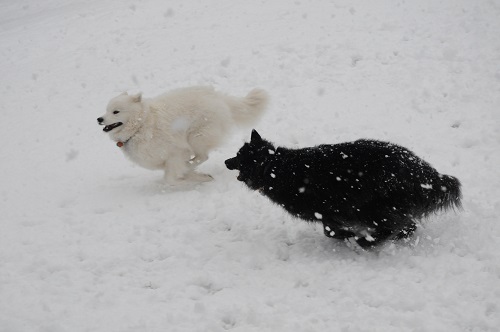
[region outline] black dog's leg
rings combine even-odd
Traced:
[[[348,239],[352,239],[361,247],[365,249],[372,249],[384,241],[397,240],[408,238],[413,234],[417,227],[415,221],[409,218],[407,214],[397,213],[390,211],[385,213],[379,213],[377,216],[371,215],[365,217],[374,220],[378,220],[378,222],[369,222],[369,231],[365,232],[365,236],[360,235],[359,232],[344,229],[339,227],[338,223],[336,223],[334,219],[329,221],[323,220],[323,225],[324,235],[331,238],[343,240]]]
[[[369,237],[355,237],[356,241],[358,245],[365,249],[369,249],[375,247],[381,243],[387,240],[391,237],[392,233],[390,230],[384,229],[380,229],[380,228],[375,231],[376,232],[371,233]]]
[[[324,223],[323,222],[324,235],[331,238],[339,239],[343,240],[352,237],[354,237],[354,233],[353,233],[349,231],[343,230],[331,225]]]
[[[395,237],[396,240],[406,239],[412,236],[414,232],[415,232],[417,228],[417,224],[413,221],[410,222],[412,223],[410,223],[399,232]]]
[[[394,225],[395,227],[391,229],[383,227],[378,227],[374,232],[370,234],[370,237],[364,237],[355,240],[362,248],[372,248],[385,241],[395,240],[399,240],[403,239],[408,238],[413,234],[417,227],[416,223],[412,220],[406,217],[402,217],[400,218],[396,218],[390,222],[390,225]]]

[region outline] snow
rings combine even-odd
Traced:
[[[500,4],[496,1],[323,1],[263,1],[57,0],[4,1],[0,6],[1,113],[0,214],[0,332],[137,331],[497,331],[500,324],[500,121]],[[256,128],[263,137],[286,147],[301,147],[366,138],[385,140],[408,147],[443,173],[458,176],[464,187],[463,211],[441,214],[427,220],[408,243],[389,244],[377,252],[362,252],[323,235],[323,228],[294,219],[260,195],[245,188],[223,164],[250,138],[250,130],[237,130],[200,168],[214,176],[215,181],[187,188],[171,188],[161,184],[162,174],[132,165],[95,122],[104,111],[109,99],[124,91],[137,90],[150,97],[175,88],[200,84],[212,85],[224,92],[243,96],[254,87],[266,88],[272,98],[271,106]]]

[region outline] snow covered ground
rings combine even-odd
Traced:
[[[98,0],[21,0],[0,2],[0,112],[3,117],[0,123],[0,332],[158,331],[498,331],[500,324],[500,9],[499,1],[431,0],[332,1]],[[159,182],[163,174],[134,166],[97,126],[96,118],[103,114],[108,99],[123,91],[141,91],[149,98],[168,89],[206,83],[231,94],[242,95],[255,86],[267,89],[273,101],[257,129],[265,137],[280,145],[295,147],[347,141],[363,137],[388,140],[410,148],[442,172],[456,176],[463,182],[464,211],[438,215],[425,222],[411,242],[384,247],[380,252],[356,254],[342,243],[324,237],[321,228],[293,219],[257,193],[248,191],[223,164],[249,138],[250,130],[237,130],[224,146],[214,152],[202,169],[215,177],[215,181],[184,190],[168,188]]]

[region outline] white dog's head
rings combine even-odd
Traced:
[[[126,92],[120,95],[111,99],[107,106],[105,114],[97,119],[99,125],[104,125],[103,131],[115,135],[119,133],[124,127],[121,127],[130,121],[135,120],[142,109],[142,96],[140,93],[136,95],[128,95]]]

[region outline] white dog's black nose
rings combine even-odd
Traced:
[[[98,118],[97,119],[97,120],[99,124],[103,122],[105,120],[101,117],[100,117]]]

